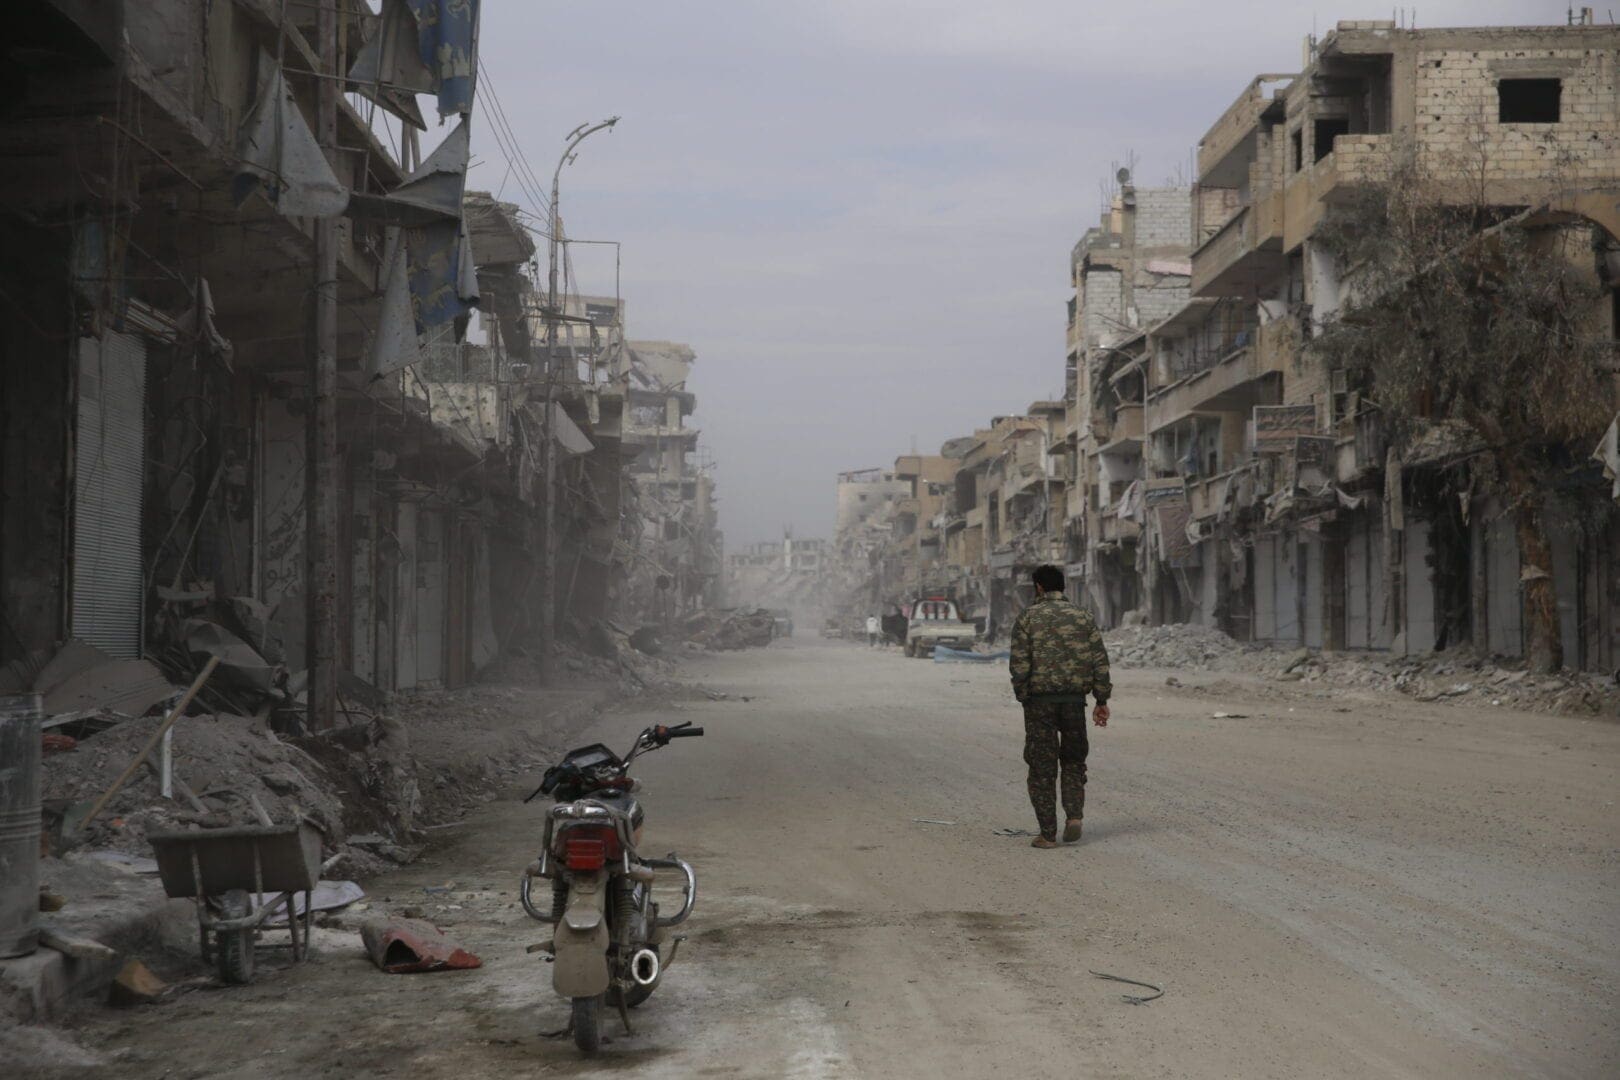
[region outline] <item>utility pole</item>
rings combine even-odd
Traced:
[[[333,728],[336,716],[338,491],[337,418],[337,237],[335,217],[315,218],[313,347],[309,353],[310,406],[306,419],[306,603],[307,727],[318,731]],[[316,137],[332,166],[342,175],[336,140],[338,22],[334,3],[317,5],[317,30],[321,77],[317,79]]]
[[[546,316],[545,432],[542,453],[544,496],[542,511],[542,561],[539,604],[540,608],[539,675],[542,683],[552,683],[554,675],[553,656],[556,620],[556,576],[558,548],[556,533],[557,459],[555,420],[558,370],[557,333],[562,316],[559,293],[559,255],[561,228],[559,201],[560,176],[562,169],[574,159],[577,147],[585,138],[599,130],[612,128],[620,118],[615,116],[594,125],[583,124],[572,131],[554,172],[550,196],[548,259],[548,293]]]

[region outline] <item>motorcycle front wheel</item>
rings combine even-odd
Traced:
[[[573,1037],[577,1047],[583,1053],[595,1053],[600,1047],[601,1028],[602,994],[590,997],[576,997],[572,999],[572,1025]]]

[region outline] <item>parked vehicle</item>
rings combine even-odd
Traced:
[[[931,596],[917,599],[913,604],[906,631],[905,652],[908,657],[931,658],[935,646],[942,645],[951,648],[967,650],[972,648],[977,638],[977,630],[974,624],[963,621],[954,601],[947,597]]]
[[[637,852],[645,813],[636,795],[641,786],[627,774],[631,764],[640,754],[666,746],[672,739],[701,736],[704,730],[689,723],[673,727],[655,726],[642,730],[628,754],[621,758],[601,743],[574,749],[545,773],[540,786],[525,802],[546,793],[557,801],[547,812],[538,859],[527,867],[519,887],[521,905],[532,918],[555,925],[554,940],[537,948],[551,954],[555,991],[571,1001],[571,1032],[577,1047],[587,1054],[600,1046],[603,1005],[614,1006],[629,1033],[628,1009],[642,1004],[661,983],[682,938],[667,939],[665,931],[687,920],[695,901],[696,883],[694,868],[672,853],[664,858],[642,858]],[[660,870],[683,875],[684,902],[675,914],[663,915],[653,897],[653,883]],[[531,894],[535,880],[550,881],[550,903],[538,908]]]
[[[794,624],[791,611],[784,609],[772,609],[770,613],[773,617],[776,637],[792,638],[794,631]]]
[[[829,618],[824,621],[820,631],[820,636],[824,638],[840,639],[845,636],[844,628],[837,618]]]

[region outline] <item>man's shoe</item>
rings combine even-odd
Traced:
[[[1031,847],[1039,849],[1053,849],[1060,846],[1057,841],[1039,835],[1038,837],[1031,841]]]
[[[1064,843],[1073,843],[1079,841],[1082,835],[1082,820],[1078,818],[1070,818],[1066,822],[1062,837]]]

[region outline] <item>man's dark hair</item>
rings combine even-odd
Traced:
[[[1048,564],[1040,566],[1034,570],[1032,577],[1033,583],[1048,593],[1063,593],[1065,586],[1065,578],[1062,570],[1057,566]]]

